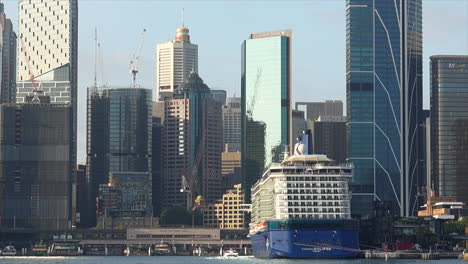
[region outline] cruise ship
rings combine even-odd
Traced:
[[[328,259],[356,257],[359,251],[358,231],[359,227],[358,222],[350,218],[350,194],[348,185],[352,178],[352,168],[351,164],[339,165],[324,155],[314,155],[304,154],[304,144],[296,144],[294,156],[286,156],[281,164],[272,164],[265,171],[261,178],[252,188],[252,220],[250,226],[250,233],[254,257],[265,258],[319,258]]]

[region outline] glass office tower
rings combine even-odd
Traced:
[[[430,57],[431,63],[431,152],[432,181],[431,186],[437,195],[443,197],[452,197],[461,202],[468,204],[468,193],[466,189],[468,185],[468,162],[468,137],[467,133],[468,129],[468,56],[457,56],[434,56]]]
[[[88,89],[87,114],[87,179],[89,186],[89,210],[95,212],[95,203],[100,184],[108,184],[110,172],[138,172],[149,173],[149,180],[151,184],[152,136],[152,90],[140,88],[110,88],[92,87]],[[88,219],[83,219],[87,225],[93,226],[96,222],[93,215]]]
[[[371,0],[347,0],[347,113],[348,153],[349,161],[354,164],[353,192],[352,207],[354,216],[366,217],[371,215],[374,201],[390,202],[393,215],[414,215],[417,211],[418,189],[424,185],[424,171],[420,170],[419,159],[423,156],[418,145],[420,134],[418,130],[422,108],[422,0],[375,1]]]
[[[241,81],[242,105],[242,152],[243,184],[248,200],[250,196],[250,189],[253,183],[261,177],[263,169],[271,163],[280,161],[286,147],[291,147],[291,129],[292,125],[291,110],[291,45],[292,31],[288,30],[251,34],[249,39],[244,41],[242,48],[242,77]]]

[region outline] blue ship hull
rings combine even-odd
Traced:
[[[359,250],[358,229],[358,225],[356,221],[352,220],[275,220],[267,222],[267,230],[251,235],[253,253],[255,257],[262,258],[292,258],[305,259],[309,258],[322,259],[332,259],[353,258],[357,256]]]

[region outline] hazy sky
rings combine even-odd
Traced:
[[[340,99],[345,101],[345,0],[274,0],[270,1],[246,0],[165,1],[145,0],[79,0],[79,24],[78,129],[78,162],[84,162],[86,158],[85,148],[86,138],[86,87],[93,83],[94,69],[94,28],[98,28],[99,41],[102,46],[105,81],[111,86],[125,86],[131,83],[129,64],[132,55],[137,48],[142,30],[147,29],[137,80],[143,87],[152,88],[154,95],[155,79],[155,45],[174,39],[176,28],[180,26],[181,8],[185,8],[185,25],[189,28],[192,42],[199,45],[199,73],[210,88],[225,89],[229,95],[240,95],[240,46],[242,41],[248,37],[250,33],[283,29],[293,29],[293,64],[292,68],[293,88],[293,100],[310,101],[321,101],[327,99]],[[424,82],[424,106],[429,109],[429,56],[439,54],[461,54],[468,55],[468,0],[423,0]],[[11,17],[17,29],[17,0],[4,0],[7,17]]]

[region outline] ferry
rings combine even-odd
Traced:
[[[49,255],[52,256],[77,256],[81,255],[80,247],[79,246],[78,242],[65,241],[63,242],[54,242],[51,246],[49,250]]]
[[[16,250],[14,246],[10,245],[7,246],[1,251],[1,255],[4,256],[16,256]]]
[[[165,256],[170,255],[171,252],[170,249],[169,245],[164,243],[159,243],[161,244],[156,244],[153,249],[153,255],[158,256]]]
[[[352,179],[352,164],[339,165],[325,155],[303,154],[306,153],[304,144],[298,143],[295,147],[295,153],[290,157],[287,153],[282,163],[278,164],[271,164],[265,171],[260,180],[256,182],[252,188],[252,220],[249,233],[252,242],[253,256],[260,258],[336,259],[347,258],[355,258],[359,252],[359,245],[358,234],[359,228],[358,221],[350,219],[350,200],[349,183]]]
[[[35,256],[44,256],[48,255],[48,248],[47,244],[44,244],[43,241],[40,241],[40,243],[37,243],[32,246],[32,255]]]

